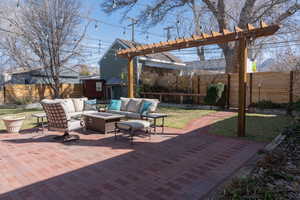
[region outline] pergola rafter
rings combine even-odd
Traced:
[[[246,86],[247,82],[246,77],[247,55],[247,47],[250,40],[260,37],[273,35],[280,27],[279,25],[268,25],[264,22],[260,22],[260,27],[255,27],[251,24],[247,24],[247,29],[242,29],[236,26],[232,32],[226,29],[222,30],[222,32],[211,32],[210,34],[202,33],[198,35],[194,35],[188,38],[179,38],[179,39],[156,43],[143,45],[118,51],[116,55],[123,57],[128,58],[128,97],[134,97],[133,64],[133,58],[137,56],[175,50],[189,48],[215,44],[220,44],[235,41],[239,41],[239,102],[238,125],[238,136],[245,136],[245,122],[246,90]]]

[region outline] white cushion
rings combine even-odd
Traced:
[[[84,108],[84,101],[88,100],[88,98],[72,98],[72,99],[74,106],[75,112],[82,112]]]
[[[49,104],[54,103],[60,103],[61,101],[57,99],[53,100],[54,99],[44,99],[40,102],[43,103]]]
[[[120,110],[122,111],[126,111],[127,109],[128,103],[130,100],[130,98],[126,98],[122,97],[120,98],[121,102],[121,106]]]
[[[69,121],[68,122],[68,129],[69,131],[76,130],[82,128],[80,120],[76,120],[72,119]]]
[[[117,122],[117,128],[119,128],[125,130],[130,130],[128,129],[136,130],[140,130],[145,128],[149,128],[150,127],[150,123],[149,121],[141,120],[131,120],[127,121]]]
[[[141,119],[141,117],[140,113],[138,113],[128,112],[126,115],[127,118],[137,119]]]
[[[62,105],[64,105],[65,109],[66,109],[67,113],[71,113],[75,112],[75,109],[72,99],[54,99],[57,101],[61,101]]]
[[[143,99],[133,99],[132,97],[128,103],[127,107],[127,111],[137,113],[139,112],[142,100]]]

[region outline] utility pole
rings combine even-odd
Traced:
[[[165,27],[164,30],[167,31],[166,37],[167,35],[167,40],[168,42],[171,38],[171,34],[170,30],[171,30],[175,27],[171,26],[167,26],[169,27]]]
[[[101,40],[99,40],[98,46],[98,50],[99,56],[101,53],[102,44],[101,46]]]
[[[137,23],[139,21],[134,18],[129,17],[129,19],[130,19],[132,23],[128,25],[130,27],[131,25],[132,31],[132,37],[131,39],[134,43],[135,39],[134,40],[135,32],[135,26]]]

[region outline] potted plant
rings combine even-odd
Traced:
[[[19,131],[21,128],[25,119],[25,116],[6,116],[2,118],[3,121],[6,127],[7,132],[10,133],[19,133]]]

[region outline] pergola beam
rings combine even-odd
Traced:
[[[259,37],[268,36],[273,34],[281,27],[278,25],[271,25],[269,26],[262,22],[260,28],[256,28],[252,25],[248,24],[246,29],[240,29],[239,27],[235,27],[235,31],[231,32],[228,30],[223,30],[222,33],[217,32],[213,32],[210,34],[203,33],[199,35],[194,35],[189,38],[180,38],[176,40],[171,40],[171,41],[155,43],[151,45],[142,45],[134,48],[130,48],[123,50],[117,51],[117,55],[124,57],[130,57],[149,54],[175,50],[200,46],[216,44],[220,44],[234,41],[238,41],[242,38],[255,38]]]

